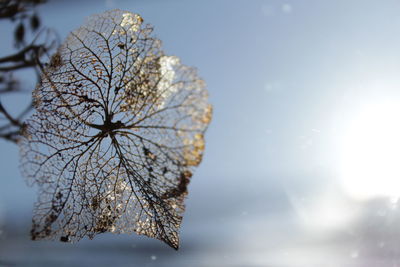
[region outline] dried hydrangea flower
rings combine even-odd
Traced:
[[[86,236],[93,238],[96,234],[105,232],[122,233],[136,233],[159,239],[176,249],[180,246],[178,233],[184,210],[184,201],[193,170],[200,162],[204,149],[204,133],[211,119],[212,111],[203,82],[197,75],[195,69],[181,64],[179,58],[165,55],[161,49],[161,42],[152,35],[152,27],[144,23],[139,15],[119,10],[114,10],[91,16],[84,25],[70,34],[47,66],[43,68],[42,80],[34,92],[35,112],[27,122],[25,133],[19,142],[22,162],[21,167],[29,182],[39,186],[39,196],[35,207],[31,234],[33,239],[58,239],[62,241],[77,241]]]

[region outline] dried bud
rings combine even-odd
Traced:
[[[25,33],[25,28],[23,24],[24,23],[20,23],[16,28],[14,34],[15,41],[17,45],[18,45],[24,41]]]
[[[31,16],[30,21],[30,25],[32,30],[35,31],[39,28],[40,24],[40,20],[38,16],[35,14]]]

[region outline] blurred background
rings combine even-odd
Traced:
[[[206,81],[214,111],[213,120],[206,135],[206,153],[190,184],[185,216],[181,231],[181,248],[177,252],[158,241],[135,235],[130,236],[106,234],[74,244],[29,241],[29,234],[33,204],[36,199],[36,188],[27,187],[19,171],[18,147],[14,144],[0,139],[0,266],[260,266],[283,267],[395,267],[400,265],[400,141],[400,2],[396,0],[340,0],[330,1],[308,0],[209,0],[195,1],[173,0],[107,0],[77,1],[50,0],[36,8],[43,24],[52,27],[63,40],[70,31],[80,26],[87,16],[116,8],[140,14],[146,22],[154,25],[156,35],[162,40],[166,54],[179,56],[184,64],[197,67],[200,75]],[[0,49],[6,53],[12,49],[13,28],[11,23],[2,22]],[[28,102],[30,94],[2,97],[3,105],[12,110]],[[25,74],[20,77],[27,88],[35,88],[34,74]]]

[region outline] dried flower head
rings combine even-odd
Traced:
[[[84,25],[70,34],[49,63],[43,70],[42,80],[34,92],[35,112],[28,121],[24,135],[19,142],[21,152],[23,173],[32,184],[37,184],[40,191],[34,214],[31,234],[33,239],[59,239],[63,241],[76,241],[86,236],[93,238],[96,234],[105,232],[122,233],[136,233],[159,239],[176,249],[179,245],[178,233],[184,210],[184,200],[194,167],[200,163],[204,149],[204,133],[211,119],[212,111],[203,82],[197,75],[195,69],[182,65],[177,57],[164,55],[160,41],[152,35],[152,27],[144,23],[139,15],[119,10],[113,10],[100,14],[91,16]]]

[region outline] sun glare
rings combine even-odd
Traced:
[[[400,197],[400,101],[396,102],[392,101],[381,101],[383,102],[366,105],[357,112],[355,116],[350,119],[347,129],[344,130],[340,146],[339,171],[345,188],[352,197],[363,199],[380,196],[396,198]]]

